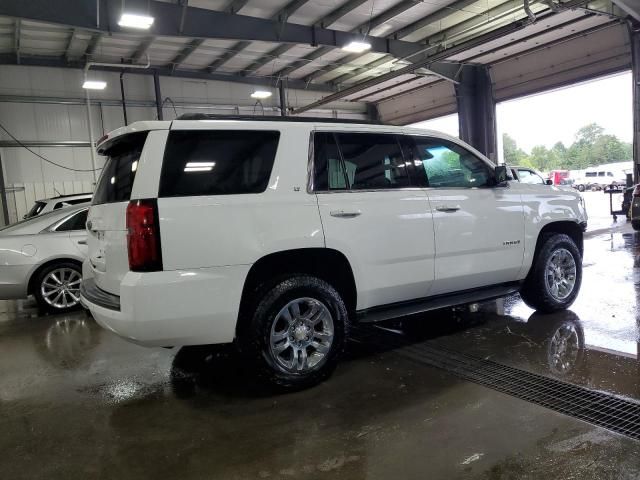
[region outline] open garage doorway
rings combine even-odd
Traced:
[[[599,78],[571,86],[498,103],[496,107],[499,160],[512,165],[525,165],[547,173],[555,169],[569,170],[575,178],[588,168],[603,164],[632,163],[633,116],[632,111],[632,79],[630,70],[617,74]]]

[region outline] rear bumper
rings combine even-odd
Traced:
[[[234,339],[242,290],[250,265],[198,269],[143,273],[129,272],[124,276],[120,286],[120,297],[102,291],[93,284],[98,291],[92,289],[92,278],[86,278],[81,289],[82,304],[89,309],[98,323],[103,327],[132,342],[147,346],[173,346],[228,343]],[[115,298],[119,300],[117,310]],[[108,302],[104,295],[111,297]]]

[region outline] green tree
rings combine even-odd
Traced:
[[[523,165],[527,157],[526,153],[518,147],[516,141],[511,136],[506,133],[503,133],[503,152],[504,160],[507,165],[522,165],[527,166],[529,165]]]

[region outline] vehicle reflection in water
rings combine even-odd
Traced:
[[[82,317],[65,315],[60,317],[52,317],[53,323],[43,332],[39,332],[35,340],[36,350],[49,364],[62,369],[75,369],[87,362],[93,349],[98,345],[102,331],[91,319]]]

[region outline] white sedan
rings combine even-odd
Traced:
[[[79,306],[79,290],[82,276],[81,265],[87,253],[85,224],[87,216],[88,206],[64,208],[13,224],[0,230],[0,299],[19,299],[34,295],[39,307],[50,312],[64,312]]]

